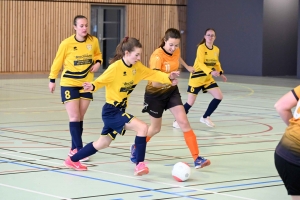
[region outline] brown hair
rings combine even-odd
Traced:
[[[109,60],[109,64],[111,64],[120,59],[125,55],[125,51],[131,52],[134,51],[134,48],[142,48],[142,45],[138,39],[131,37],[125,37],[118,45],[116,48],[115,54],[114,57]]]
[[[84,16],[82,15],[78,15],[74,17],[73,21],[73,25],[76,26],[77,26],[77,20],[80,19],[86,19],[86,20],[88,19]],[[89,38],[89,39],[93,40],[93,36],[88,33],[87,34],[85,37],[85,39]]]
[[[159,47],[163,47],[165,45],[165,41],[166,41],[170,38],[181,39],[181,35],[179,31],[180,30],[178,30],[174,28],[169,28],[165,33],[164,37],[161,39],[161,43]]]
[[[211,30],[215,32],[216,34],[216,31],[212,28],[208,28],[205,30],[205,34],[204,34],[205,36],[207,32]],[[206,40],[203,36],[203,38],[199,44],[198,45],[198,46],[206,42]]]

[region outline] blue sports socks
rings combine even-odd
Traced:
[[[74,150],[76,147],[73,137],[72,138],[72,143],[71,150]],[[83,129],[83,121],[80,121],[81,131],[81,135],[80,135],[82,139]],[[79,150],[79,149],[78,148],[78,150]]]
[[[136,136],[135,140],[136,156],[136,165],[140,164],[138,163],[140,162],[144,162],[146,150],[146,137],[144,137]]]
[[[77,162],[82,159],[92,155],[96,153],[98,150],[94,148],[93,143],[92,141],[91,143],[89,143],[85,146],[79,151],[71,157],[70,158],[73,162]]]
[[[203,114],[203,118],[206,118],[212,114],[218,106],[220,104],[221,100],[217,99],[214,98],[210,103],[204,115]]]
[[[186,104],[185,102],[184,107],[186,114],[188,114],[189,110],[192,106],[187,103]]]
[[[76,148],[78,149],[76,150],[80,150],[83,146],[82,141],[82,136],[81,138],[82,132],[82,127],[81,122],[69,122],[69,127],[72,139],[72,150]]]

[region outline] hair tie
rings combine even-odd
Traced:
[[[128,41],[128,37],[129,38],[128,36],[124,37],[123,42],[123,43]]]

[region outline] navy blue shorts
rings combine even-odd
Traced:
[[[189,85],[187,91],[187,92],[195,95],[199,95],[197,94],[202,90],[203,93],[207,93],[207,90],[210,89],[218,87],[217,83],[213,82],[212,83],[204,85],[197,87],[193,87]]]
[[[61,86],[61,95],[62,103],[66,103],[66,102],[78,99],[82,99],[93,100],[93,94],[90,92],[84,92],[83,87],[71,87]]]
[[[104,126],[101,135],[106,135],[110,136],[112,140],[114,140],[117,134],[124,135],[126,130],[125,129],[125,124],[130,122],[134,117],[134,116],[125,112],[125,108],[116,107],[113,105],[107,103],[105,103],[102,109],[102,119],[104,123]]]

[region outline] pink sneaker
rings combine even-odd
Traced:
[[[137,176],[141,176],[149,173],[149,169],[144,162],[139,162],[139,163],[135,168],[134,175]]]
[[[87,167],[83,165],[79,162],[73,162],[70,158],[69,156],[64,162],[64,165],[69,168],[71,168],[78,171],[86,171],[87,169]]]
[[[73,155],[77,153],[77,149],[73,149],[72,151],[71,148],[68,154],[68,156],[72,157]],[[89,157],[85,157],[87,158],[84,158],[79,161],[84,162],[85,162],[89,160]]]

